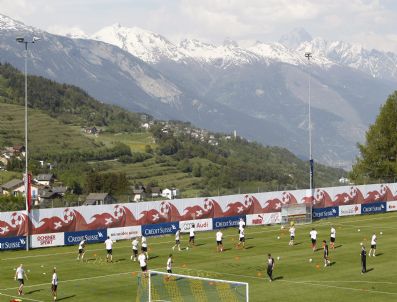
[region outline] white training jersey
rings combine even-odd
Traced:
[[[371,245],[376,245],[376,240],[377,238],[375,234],[373,235],[372,236],[371,241]]]
[[[195,235],[195,231],[194,227],[191,227],[189,233],[190,233],[190,237],[196,236]]]
[[[295,227],[291,227],[289,230],[290,234],[290,236],[295,236]]]
[[[175,234],[175,240],[180,240],[180,232],[178,229],[177,232]]]
[[[79,249],[83,249],[84,247],[85,241],[84,240],[80,242],[79,245]]]
[[[140,254],[138,257],[138,261],[139,261],[141,267],[143,267],[147,265],[146,260],[146,256],[144,254]]]
[[[52,276],[52,285],[58,285],[58,278],[56,273],[54,272]]]
[[[330,238],[331,236],[331,238],[335,238],[336,236],[336,232],[335,228],[331,228]]]
[[[245,231],[246,230],[242,229],[240,231],[239,237],[241,238],[245,237]]]
[[[138,250],[138,244],[139,244],[138,240],[134,239],[132,242],[132,249],[134,250]]]
[[[172,258],[169,257],[167,261],[167,270],[171,270],[172,268]]]
[[[245,226],[245,224],[244,220],[240,220],[239,223],[239,228],[240,230],[244,228],[243,227]]]
[[[25,275],[24,269],[20,267],[18,267],[16,271],[17,279],[23,279],[24,277],[24,273]]]
[[[111,239],[107,239],[105,242],[105,245],[107,250],[111,250],[112,249],[113,241]]]
[[[147,247],[147,242],[146,237],[142,236],[141,241],[142,248],[143,247]]]
[[[317,238],[317,231],[316,230],[312,230],[311,232],[310,230],[310,235],[311,239],[312,239],[316,240]]]
[[[222,241],[223,233],[220,231],[219,230],[216,234],[216,241]]]

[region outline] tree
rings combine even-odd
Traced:
[[[366,133],[366,142],[363,144],[358,144],[360,152],[360,157],[358,157],[353,167],[350,177],[357,182],[359,182],[366,178],[373,179],[381,179],[387,181],[392,181],[397,174],[397,91],[390,96],[388,98],[385,104],[381,107],[380,112],[374,124],[370,126],[368,131]]]

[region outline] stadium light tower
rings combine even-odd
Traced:
[[[28,48],[28,44],[32,44],[36,43],[40,39],[36,37],[33,37],[32,40],[28,40],[22,37],[15,38],[18,43],[23,43],[25,46],[25,67],[24,71],[25,75],[25,176],[24,180],[25,188],[25,198],[26,214],[29,219],[29,202],[30,196],[28,196],[30,193],[28,189],[29,185],[28,176],[28,111],[27,80],[27,68]],[[26,239],[26,250],[29,250],[29,220],[27,224],[28,233]]]
[[[309,153],[310,173],[310,187],[311,195],[314,185],[314,161],[312,157],[312,134],[311,113],[311,75],[310,70],[309,68],[309,72],[308,99],[309,108],[308,115],[309,123],[308,127],[309,137]],[[312,58],[312,54],[311,52],[307,52],[306,51],[305,56],[308,60],[308,65],[310,69],[310,59]]]

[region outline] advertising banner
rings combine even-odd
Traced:
[[[259,214],[247,215],[246,217],[246,221],[247,225],[261,225],[276,224],[281,223],[281,215],[280,211],[275,213],[267,213]]]
[[[390,201],[388,202],[387,203],[387,211],[397,211],[397,201]]]
[[[213,225],[212,223],[212,219],[202,219],[198,220],[193,220],[183,221],[179,222],[179,227],[181,230],[181,232],[185,233],[189,232],[190,229],[193,224],[195,225],[195,231],[207,231],[212,230]]]
[[[55,246],[60,246],[64,245],[64,233],[48,233],[50,234],[46,234],[34,235],[30,236],[31,240],[31,247],[34,248],[48,247]]]
[[[107,229],[107,233],[109,237],[113,240],[128,240],[137,237],[141,236],[141,226],[130,226],[132,227],[127,227],[113,228]]]
[[[343,216],[360,215],[361,213],[361,204],[355,204],[351,205],[347,205],[339,206],[339,216]]]
[[[9,250],[26,249],[26,237],[24,236],[17,236],[19,237],[0,238],[0,250]]]
[[[213,221],[213,229],[218,229],[232,227],[238,227],[239,225],[240,218],[243,218],[244,222],[246,220],[245,217],[246,216],[231,216],[233,217],[228,217],[214,218]]]
[[[328,207],[326,208],[313,208],[312,214],[312,218],[315,219],[321,219],[335,217],[339,216],[339,207]]]
[[[179,222],[174,222],[170,223],[164,223],[148,225],[142,225],[142,235],[147,237],[152,236],[160,236],[168,234],[175,234],[179,227]]]
[[[104,242],[107,238],[107,232],[106,228],[101,230],[89,231],[69,232],[65,232],[64,235],[64,244],[67,245],[72,245],[79,244],[82,240],[86,240],[87,243],[93,243]]]
[[[362,204],[361,209],[361,214],[369,214],[386,212],[386,202],[375,202],[377,203]]]

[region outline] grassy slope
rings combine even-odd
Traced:
[[[85,151],[100,146],[92,140],[82,135],[79,129],[61,123],[57,120],[38,110],[29,110],[28,112],[29,123],[28,136],[30,142],[28,151],[34,154],[52,152],[60,152],[66,150],[72,151],[75,150]],[[16,105],[6,104],[0,102],[0,146],[11,146],[16,144],[20,144],[24,145],[24,107]]]
[[[188,251],[174,252],[174,272],[246,282],[250,284],[250,301],[350,301],[397,301],[397,268],[395,264],[395,236],[394,232],[397,227],[397,213],[325,220],[309,225],[297,227],[296,246],[288,247],[288,235],[280,230],[280,226],[264,227],[248,227],[247,232],[247,250],[237,250],[233,248],[237,235],[235,229],[225,230],[225,246],[228,250],[221,254],[215,252],[215,232],[200,233],[196,236],[199,246]],[[32,251],[6,252],[1,253],[2,273],[0,277],[0,293],[10,295],[16,294],[16,282],[12,280],[13,269],[22,262],[30,271],[26,298],[38,301],[50,301],[49,283],[51,276],[51,267],[57,266],[60,280],[59,297],[69,302],[78,301],[135,301],[138,265],[129,260],[131,250],[129,241],[120,241],[115,244],[114,252],[115,264],[94,263],[95,256],[105,258],[104,244],[89,245],[86,256],[88,263],[77,263],[75,259],[78,246],[45,249]],[[330,253],[331,260],[336,263],[325,269],[322,264],[322,251],[312,252],[309,246],[309,230],[314,225],[319,232],[319,239],[328,239],[331,222],[336,227],[338,248]],[[168,236],[161,238],[149,238],[151,259],[148,268],[164,270],[167,257],[171,250],[174,238]],[[367,268],[372,270],[364,275],[360,275],[360,242],[364,242],[369,249],[369,239],[373,231],[378,233],[383,230],[383,236],[378,235],[378,258],[367,257]],[[266,256],[268,252],[281,257],[280,261],[276,261],[275,277],[280,278],[271,284],[265,277]],[[10,297],[0,296],[0,301],[9,301]],[[183,236],[181,245],[185,246],[187,237]],[[308,258],[313,258],[313,263],[309,263]],[[280,234],[281,240],[275,239]]]

